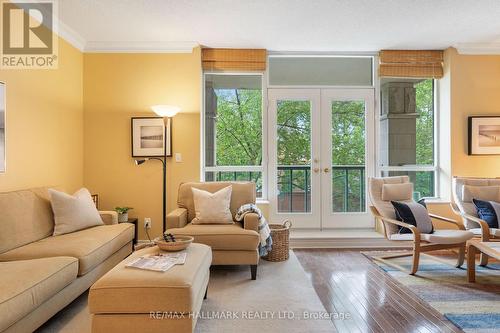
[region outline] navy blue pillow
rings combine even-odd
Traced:
[[[490,228],[498,228],[499,226],[498,220],[498,216],[497,212],[500,212],[500,204],[496,202],[492,201],[486,201],[475,199],[473,199],[473,202],[476,207],[478,216],[488,224]]]
[[[432,221],[428,214],[426,205],[424,199],[422,199],[417,203],[413,202],[409,203],[405,202],[391,201],[391,202],[395,209],[396,219],[403,222],[416,226],[422,233],[433,233],[433,228]],[[407,228],[399,226],[399,233],[404,234],[411,233],[411,230]]]

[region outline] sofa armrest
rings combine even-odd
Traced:
[[[118,223],[118,213],[114,211],[99,211],[99,213],[104,223],[105,224],[109,225]]]
[[[259,220],[258,215],[255,213],[249,213],[244,216],[243,225],[244,229],[248,230],[252,230],[258,232]]]
[[[170,212],[167,216],[167,230],[169,229],[176,228],[180,228],[184,227],[187,223],[187,209],[183,208],[178,208]]]

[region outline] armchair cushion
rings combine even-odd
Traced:
[[[187,183],[183,183],[179,186],[178,199],[178,207],[187,209],[187,221],[190,222],[194,219],[196,214],[194,205],[193,194],[191,188],[196,188],[213,193],[230,185],[231,185],[232,189],[230,209],[233,219],[237,211],[242,205],[250,203],[255,203],[256,199],[256,192],[255,183],[251,182],[189,182]]]
[[[424,204],[417,202],[406,202],[391,201],[395,209],[397,220],[416,226],[419,231],[424,234],[428,234],[434,232],[432,221]],[[411,233],[411,231],[407,228],[401,227],[398,233]]]
[[[384,184],[385,185],[410,184],[408,176],[397,176],[393,177],[373,177],[369,179],[369,191],[370,201],[380,214],[382,216],[387,218],[396,219],[395,211],[391,201],[383,199]],[[384,225],[387,235],[398,233],[399,230],[397,226],[393,224],[384,222]],[[386,187],[386,197],[388,197],[387,193],[388,189]],[[408,190],[407,186],[405,190]]]
[[[476,199],[471,199],[476,207],[479,218],[480,218],[486,222],[490,228],[498,228],[499,226],[498,220],[498,216],[500,216],[500,203],[493,201],[487,201]]]
[[[500,201],[500,186],[480,186],[464,185],[462,193],[462,202],[473,202],[473,199],[476,199],[488,201]]]
[[[256,231],[244,229],[238,221],[233,224],[227,225],[200,225],[189,223],[185,227],[181,228],[168,229],[167,232],[176,235],[186,235],[194,237],[194,243],[201,243],[210,246],[214,250],[250,250],[255,251],[260,243],[259,235]]]
[[[382,188],[382,201],[408,201],[412,199],[413,187],[413,183],[401,183],[399,184],[384,184]]]
[[[195,217],[191,223],[196,224],[233,224],[233,217],[229,208],[231,200],[232,186],[228,186],[213,193],[195,188],[192,188],[195,211]]]
[[[499,237],[500,237],[500,229],[495,228],[491,228],[489,229],[490,233],[490,236]],[[481,236],[482,234],[482,229],[480,228],[474,228],[472,229],[468,229],[476,236]]]
[[[472,232],[468,231],[460,230],[436,230],[431,234],[421,234],[421,240],[424,241],[435,244],[458,244],[463,243],[470,239],[474,236]],[[413,240],[413,234],[394,234],[389,237],[390,240],[403,240],[408,241]]]

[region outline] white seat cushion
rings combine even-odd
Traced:
[[[396,233],[391,235],[390,234],[389,239],[392,240],[405,241],[409,241],[413,240],[413,233],[403,234]]]
[[[431,234],[421,234],[421,240],[436,244],[456,244],[465,242],[473,237],[474,235],[471,231],[457,230],[436,230]],[[413,240],[413,234],[394,234],[390,236],[390,240]]]
[[[492,228],[490,228],[490,235],[497,237],[500,237],[500,229]],[[475,236],[480,235],[482,235],[482,229],[480,228],[472,228],[474,229],[469,229]]]

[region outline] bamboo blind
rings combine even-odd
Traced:
[[[382,50],[379,54],[380,65],[379,66],[379,76],[390,77],[406,77],[429,78],[441,78],[443,75],[443,51],[437,50]]]
[[[266,49],[231,49],[209,48],[204,48],[202,51],[202,66],[203,70],[229,71],[232,70],[259,71],[265,71],[266,67]]]

